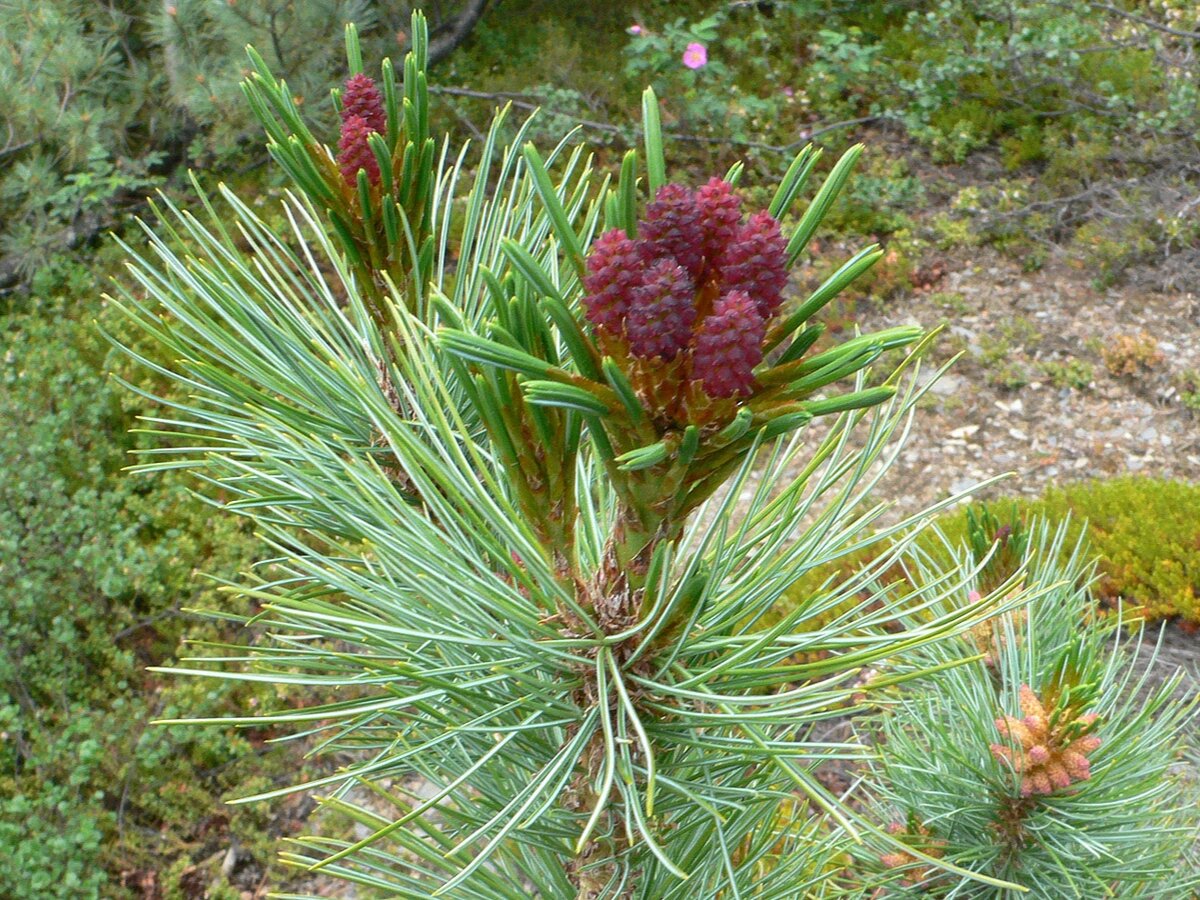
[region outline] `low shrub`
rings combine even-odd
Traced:
[[[1101,356],[1107,369],[1114,377],[1131,376],[1137,374],[1140,370],[1152,368],[1163,361],[1165,355],[1159,350],[1157,339],[1143,331],[1137,334],[1117,334],[1105,345],[1101,347]]]
[[[231,518],[213,519],[177,478],[135,478],[122,471],[142,438],[127,433],[142,402],[108,382],[103,370],[118,363],[88,312],[115,328],[122,327],[94,302],[72,277],[58,283],[68,293],[42,303],[35,313],[0,317],[5,348],[0,377],[0,535],[0,865],[0,896],[70,897],[123,896],[123,888],[149,884],[170,896],[173,861],[184,871],[194,859],[239,844],[241,860],[269,866],[279,825],[263,821],[263,810],[227,812],[219,798],[269,789],[282,772],[297,770],[291,752],[264,749],[261,733],[150,727],[149,720],[180,713],[221,715],[273,696],[276,688],[160,681],[144,668],[176,658],[181,638],[231,641],[224,625],[196,621],[182,610],[199,603],[227,611],[245,611],[245,600],[232,605],[195,571],[230,577],[253,561],[248,530]]]

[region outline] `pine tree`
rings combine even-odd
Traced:
[[[882,510],[869,496],[924,389],[916,376],[931,338],[912,328],[888,329],[818,350],[820,310],[881,255],[868,246],[799,304],[784,304],[781,285],[849,176],[861,146],[839,159],[792,228],[781,228],[816,168],[819,151],[801,150],[764,210],[742,210],[736,199],[740,166],[696,190],[668,179],[656,97],[645,95],[642,151],[629,151],[615,180],[598,182],[581,150],[499,144],[500,117],[470,178],[462,155],[425,153],[429,122],[422,117],[424,20],[416,16],[402,84],[381,67],[382,118],[351,29],[339,146],[314,138],[287,89],[258,56],[247,93],[298,193],[284,203],[291,233],[279,235],[227,187],[202,221],[170,203],[147,229],[148,252],[129,250],[133,284],[115,301],[179,363],[163,374],[190,389],[154,422],[164,446],[143,468],[193,468],[212,504],[250,519],[277,555],[259,577],[235,588],[260,600],[262,637],[249,657],[205,656],[171,672],[309,686],[328,692],[326,704],[211,721],[272,726],[353,760],[333,775],[245,800],[309,789],[368,833],[361,840],[297,839],[286,859],[394,896],[601,898],[861,896],[870,886],[844,852],[851,837],[903,867],[979,889],[1016,890],[1016,884],[957,853],[924,818],[898,830],[823,787],[815,771],[824,760],[866,757],[864,744],[824,740],[819,726],[907,683],[937,677],[955,651],[1051,588],[1010,578],[965,606],[979,566],[955,566],[900,593],[872,585],[876,568],[818,591],[781,615],[770,616],[799,576],[847,552],[904,534],[877,566],[902,557],[926,514],[872,533]],[[1071,743],[1091,733],[1072,692],[1066,731],[1047,721],[1059,757],[1081,780],[1082,762],[1110,751]],[[1018,738],[1005,753],[981,750],[1019,797]],[[1014,710],[1010,689],[984,706],[990,730]],[[829,417],[823,436],[808,447],[805,431],[815,417]],[[863,685],[859,673],[890,659],[889,672]],[[1034,678],[1044,714],[1061,704]]]

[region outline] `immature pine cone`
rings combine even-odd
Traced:
[[[379,184],[380,172],[377,160],[368,142],[368,136],[374,131],[362,117],[352,115],[344,121],[339,145],[338,164],[344,179],[352,186],[357,183],[357,173],[361,169],[366,170],[370,184]]]
[[[643,251],[620,229],[613,229],[600,235],[593,244],[587,260],[588,275],[584,279],[585,296],[583,302],[588,320],[595,326],[615,335],[624,334],[624,322],[636,289],[642,285],[645,262]]]
[[[672,257],[694,279],[700,278],[704,265],[704,233],[700,212],[694,193],[679,184],[668,184],[660,188],[654,201],[647,206],[645,217],[639,228],[639,236],[645,244],[650,258]]]
[[[991,753],[998,759],[1009,764],[1022,776],[1020,790],[1022,796],[1045,795],[1090,778],[1090,763],[1086,755],[1101,746],[1101,738],[1085,732],[1096,723],[1096,714],[1087,714],[1068,722],[1061,722],[1051,729],[1050,716],[1037,696],[1027,685],[1022,685],[1019,694],[1023,719],[1006,715],[994,720],[1000,732],[1018,744],[1020,749],[997,744],[990,744]],[[1082,726],[1085,734],[1067,741],[1065,733],[1071,726]]]
[[[732,186],[722,179],[714,177],[696,192],[696,201],[702,220],[704,235],[704,255],[713,268],[726,248],[735,242],[741,222],[741,199],[732,192]]]
[[[880,857],[880,862],[888,869],[912,867],[900,880],[902,884],[911,886],[923,883],[935,876],[939,872],[936,868],[927,864],[919,865],[921,859],[905,851],[894,851]],[[937,859],[942,857],[945,851],[943,842],[932,839],[932,832],[923,825],[917,825],[914,835],[909,835],[906,826],[900,822],[892,822],[887,827],[887,833],[894,835],[908,835],[909,839],[917,838],[917,844],[927,856]]]
[[[733,242],[726,247],[718,263],[724,290],[743,290],[754,300],[762,317],[769,320],[782,303],[782,292],[787,283],[786,244],[777,221],[765,210],[754,214],[746,224],[739,229]]]
[[[360,73],[351,77],[345,82],[341,99],[341,116],[344,123],[352,117],[356,116],[364,120],[370,131],[386,135],[387,124],[383,101],[374,81],[369,76]]]
[[[754,385],[753,369],[763,360],[762,345],[765,334],[765,321],[753,300],[743,291],[732,291],[716,300],[712,315],[705,319],[697,339],[693,360],[693,377],[701,380],[704,391],[713,398],[728,398],[738,394],[750,394]]]
[[[635,289],[626,320],[626,331],[631,354],[643,358],[657,357],[667,360],[673,359],[689,344],[696,315],[694,302],[695,288],[686,271],[672,259],[664,258],[655,262],[646,273],[644,283]]]

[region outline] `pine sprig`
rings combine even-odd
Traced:
[[[382,67],[386,133],[369,131],[379,100],[364,80],[352,32],[341,159],[312,139],[285,88],[261,68],[248,87],[280,160],[301,190],[285,204],[291,232],[281,237],[228,190],[203,222],[167,202],[141,256],[130,247],[132,282],[117,301],[175,362],[157,370],[191,395],[150,423],[164,440],[145,468],[193,468],[212,502],[251,520],[276,558],[241,590],[259,602],[262,637],[248,652],[216,648],[167,672],[311,686],[328,693],[321,704],[202,722],[272,726],[350,760],[343,773],[295,788],[321,791],[325,807],[366,829],[356,840],[299,839],[287,860],[398,897],[818,897],[833,881],[841,836],[869,839],[978,884],[1006,887],[1003,878],[905,843],[822,787],[813,769],[823,760],[864,755],[860,744],[819,739],[815,726],[859,705],[861,670],[906,653],[914,662],[874,685],[882,693],[950,666],[934,649],[1048,590],[1008,590],[975,607],[954,607],[978,569],[953,570],[893,597],[869,586],[868,574],[825,586],[805,603],[776,615],[791,584],[813,568],[916,525],[916,518],[871,533],[883,510],[868,499],[923,393],[915,377],[931,338],[912,328],[880,332],[814,353],[820,307],[874,259],[866,250],[788,318],[778,318],[786,259],[805,244],[847,176],[857,150],[838,164],[789,238],[765,210],[743,222],[736,214],[736,167],[704,196],[737,253],[689,246],[689,191],[668,185],[654,95],[646,95],[646,158],[657,226],[638,213],[637,155],[627,156],[617,186],[596,185],[584,152],[500,145],[498,117],[462,206],[456,202],[466,157],[434,152],[425,109],[424,41],[418,16],[401,89]],[[586,315],[590,250],[603,223],[682,254],[698,280],[695,316],[715,363],[740,365],[733,380],[680,377],[699,342],[680,334],[677,369],[603,331]],[[649,331],[660,326],[656,301],[689,299],[670,264],[658,266],[660,292],[637,295]],[[816,153],[801,152],[770,207],[782,213],[805,185]],[[835,418],[812,449],[797,432],[819,414]],[[793,342],[774,358],[768,318]],[[898,634],[889,625],[901,615],[914,624]]]
[[[898,823],[901,836],[918,829],[939,848],[939,857],[1035,890],[1041,896],[1065,898],[1106,894],[1171,898],[1192,896],[1200,874],[1188,861],[1195,836],[1195,791],[1170,775],[1182,736],[1193,726],[1196,703],[1173,704],[1170,698],[1181,677],[1178,673],[1152,688],[1154,648],[1141,675],[1135,675],[1134,656],[1145,652],[1140,631],[1134,631],[1132,657],[1125,648],[1125,630],[1119,616],[1082,627],[1094,610],[1087,590],[1094,571],[1083,545],[1063,553],[1068,528],[1038,521],[1025,529],[1016,563],[998,591],[1023,584],[1042,593],[1035,603],[997,614],[962,637],[920,650],[910,661],[917,666],[972,660],[943,670],[900,695],[880,721],[886,740],[871,782],[880,799],[878,816]],[[884,855],[881,878],[896,896],[961,896],[970,883],[902,857]],[[952,548],[960,571],[976,569],[976,585],[997,577],[990,553],[981,560],[976,545]],[[1041,775],[1053,768],[1069,742],[1091,766],[1066,761],[1067,784]],[[918,582],[946,570],[945,560],[916,559],[912,573]],[[978,591],[947,600],[961,609],[983,605]],[[1046,747],[1026,747],[1008,727],[1026,730]],[[996,891],[985,896],[1007,897],[1012,892]]]

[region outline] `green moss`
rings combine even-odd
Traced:
[[[1127,613],[1134,610],[1151,621],[1176,618],[1192,626],[1200,624],[1200,485],[1176,481],[1126,477],[1105,481],[1082,482],[1048,490],[1041,498],[1013,500],[1010,505],[1027,524],[1033,516],[1045,517],[1054,522],[1069,516],[1072,522],[1065,546],[1068,550],[1085,531],[1091,551],[1098,559],[1099,580],[1094,591],[1101,604],[1110,608],[1123,599]],[[882,556],[888,545],[880,544],[815,568],[789,590],[792,605],[778,611],[779,615],[808,600],[829,578],[839,582]],[[970,529],[966,509],[942,515],[936,523],[951,545],[967,541]],[[893,565],[877,579],[881,585],[903,583],[908,576],[902,565]],[[931,533],[918,543],[926,553],[944,553],[942,541]],[[991,506],[1004,521],[1010,503],[1002,502]],[[845,608],[829,611],[827,618],[846,612]]]
[[[1029,124],[1020,127],[1016,132],[1002,139],[1000,145],[1004,167],[1009,171],[1014,171],[1032,163],[1041,162],[1047,158],[1047,150],[1044,130],[1037,125]]]
[[[1143,478],[1124,478],[1068,486],[1051,490],[1029,510],[1057,518],[1069,513],[1076,521],[1088,520],[1087,537],[1100,558],[1100,599],[1114,603],[1119,597],[1137,604],[1151,620],[1178,617],[1188,623],[1200,624],[1200,516],[1200,485]]]

